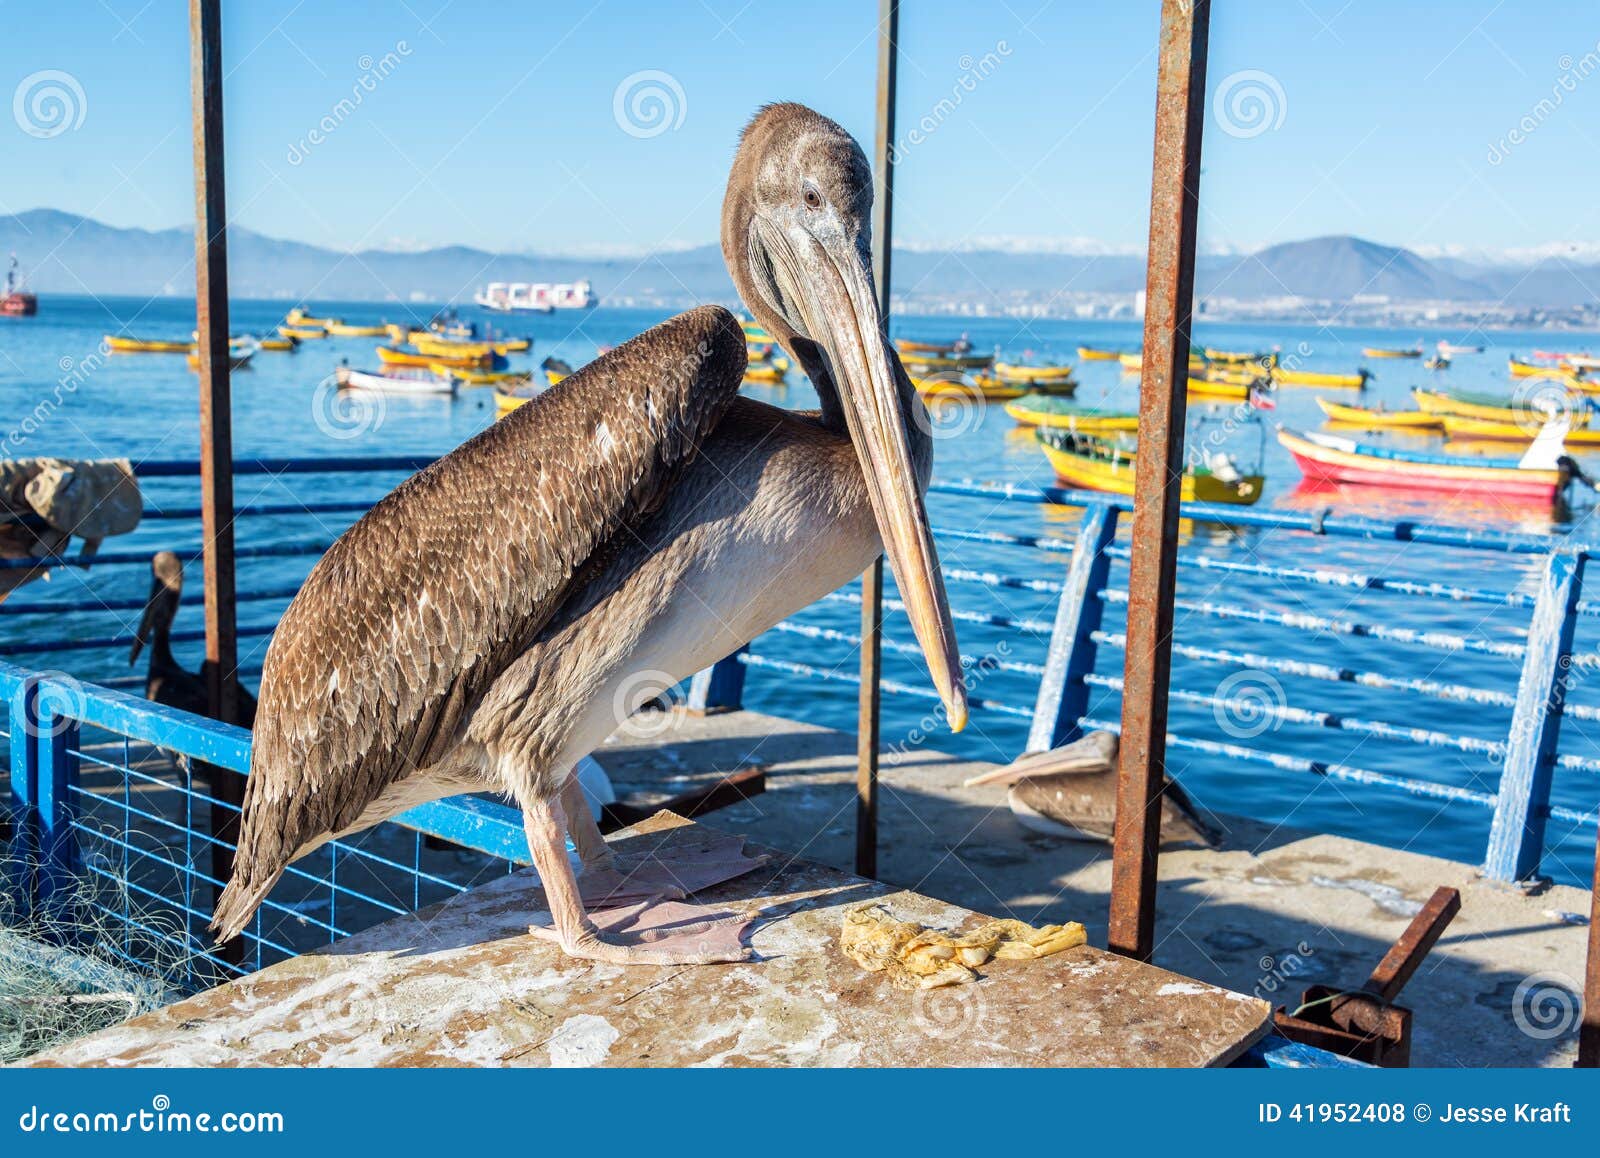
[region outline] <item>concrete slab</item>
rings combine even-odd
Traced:
[[[1083,945],[1037,962],[991,962],[975,984],[915,993],[900,992],[843,956],[837,944],[844,911],[874,897],[905,918],[959,931],[982,921],[971,910],[894,889],[781,852],[767,866],[696,896],[696,901],[757,915],[753,961],[736,965],[629,969],[575,961],[525,933],[531,914],[546,906],[535,876],[524,870],[414,915],[390,921],[314,952],[29,1059],[29,1064],[50,1066],[401,1065],[1048,1065],[1181,1066],[1224,1064],[1266,1032],[1269,1005]],[[698,827],[665,813],[614,838],[621,851],[694,838]]]
[[[1228,833],[1223,851],[1169,851],[1161,858],[1156,963],[1184,975],[1281,1004],[1295,1002],[1309,983],[1357,986],[1438,885],[1452,885],[1462,891],[1462,911],[1402,996],[1416,1012],[1414,1066],[1570,1065],[1574,1058],[1590,898],[1583,890],[1558,885],[1532,897],[1481,881],[1472,866],[1351,840],[1220,817]],[[1110,880],[1110,848],[1041,836],[1022,828],[1008,810],[1003,789],[962,789],[961,781],[992,766],[925,751],[883,759],[879,875],[883,881],[978,911],[1038,922],[1082,921],[1093,944],[1105,944]],[[741,711],[707,718],[642,716],[596,755],[624,791],[675,792],[750,764],[767,767],[768,793],[714,814],[714,826],[842,869],[852,867],[854,843],[854,736]]]

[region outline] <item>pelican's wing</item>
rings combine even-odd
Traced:
[[[238,932],[297,849],[354,824],[385,788],[435,761],[453,743],[458,724],[499,673],[527,647],[562,603],[577,572],[617,530],[655,510],[737,394],[746,360],[742,330],[729,311],[710,306],[681,315],[608,353],[401,485],[340,538],[318,563],[277,627],[264,667],[237,865],[213,922],[225,938]]]

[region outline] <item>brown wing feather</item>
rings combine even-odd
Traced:
[[[678,316],[603,356],[402,484],[345,533],[320,560],[281,620],[265,661],[237,865],[213,921],[225,938],[239,931],[298,848],[320,836],[349,827],[386,787],[438,759],[454,740],[458,724],[505,666],[524,650],[564,600],[575,575],[618,529],[654,510],[738,392],[746,357],[742,330],[728,310],[706,307]]]

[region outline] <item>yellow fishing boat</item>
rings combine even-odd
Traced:
[[[300,307],[295,307],[288,312],[285,318],[286,324],[293,326],[301,326],[310,328],[325,329],[331,324],[338,324],[341,320],[337,318],[312,316],[304,309]]]
[[[457,357],[491,355],[504,355],[529,350],[532,340],[528,338],[469,340],[445,337],[425,331],[412,331],[410,344],[423,353],[436,353],[442,356]]]
[[[1006,402],[1004,409],[1019,425],[1060,429],[1096,435],[1137,432],[1138,414],[1105,412],[1079,407],[1053,396],[1031,393],[1018,399]]]
[[[1134,494],[1135,452],[1125,447],[1085,435],[1040,429],[1036,436],[1060,483],[1064,486],[1130,496]],[[1221,455],[1214,467],[1187,468],[1182,479],[1180,496],[1183,501],[1248,505],[1258,502],[1263,492],[1264,476],[1257,474],[1243,475],[1233,469],[1230,460]]]
[[[410,338],[411,328],[407,325],[396,323],[387,323],[384,328],[386,334],[392,343],[398,345],[406,344]]]
[[[1225,351],[1207,347],[1203,351],[1206,360],[1212,363],[1233,366],[1241,366],[1250,364],[1268,368],[1277,366],[1278,356],[1276,352],[1261,352],[1257,353]]]
[[[386,364],[430,368],[436,364],[442,364],[452,369],[491,369],[494,355],[490,352],[479,354],[456,356],[447,356],[387,346],[378,346],[376,352],[380,361]]]
[[[368,325],[350,324],[330,319],[323,327],[329,336],[347,338],[384,337],[389,333],[389,327],[385,324]]]
[[[235,346],[231,348],[230,357],[230,369],[241,369],[247,366],[259,347],[253,344],[246,347]],[[192,371],[200,371],[200,356],[197,350],[191,350],[186,357],[187,364]]]
[[[280,336],[298,341],[325,339],[328,335],[324,328],[285,324],[277,327]]]
[[[1083,346],[1077,346],[1077,353],[1082,361],[1117,361],[1123,356],[1119,351]]]
[[[1238,368],[1233,366],[1209,366],[1202,376],[1210,382],[1240,386],[1249,386],[1257,383],[1268,384],[1271,380],[1267,373]]]
[[[753,321],[741,321],[741,327],[748,342],[771,344],[773,340],[772,336],[758,323]]]
[[[141,353],[188,354],[193,348],[193,343],[188,341],[142,339],[112,335],[104,335],[103,342],[111,353]]]
[[[434,362],[429,365],[429,369],[438,377],[454,379],[464,385],[477,386],[502,384],[507,385],[523,384],[530,381],[532,375],[530,370],[513,371],[455,367],[442,362]]]
[[[1496,396],[1438,392],[1418,388],[1413,390],[1413,396],[1421,410],[1437,415],[1451,415],[1497,422],[1531,421],[1530,416],[1536,413],[1535,408],[1525,405],[1521,407],[1513,405],[1511,399],[1502,399]],[[1568,407],[1572,429],[1576,429],[1588,426],[1591,413],[1584,404],[1575,403]]]
[[[944,371],[955,371],[987,369],[993,361],[993,356],[969,354],[941,356],[917,354],[902,356],[902,360],[909,374],[927,376]]]
[[[1245,383],[1218,381],[1191,375],[1188,379],[1187,390],[1189,397],[1209,400],[1242,402],[1248,400],[1254,383]]]
[[[977,378],[948,377],[912,377],[913,385],[924,399],[970,399],[1003,400],[1019,398],[1030,392],[1027,386],[1005,383],[991,377]]]
[[[1538,436],[1543,425],[1535,415],[1524,415],[1520,421],[1498,421],[1444,414],[1440,419],[1448,436],[1454,440],[1530,443]],[[1567,445],[1577,447],[1600,447],[1600,431],[1587,429],[1569,429],[1563,438]]]
[[[520,407],[537,396],[534,390],[527,386],[509,389],[497,384],[494,388],[497,418],[502,417]]]
[[[1401,359],[1412,359],[1421,358],[1423,354],[1423,349],[1419,346],[1410,348],[1390,348],[1364,347],[1362,351],[1363,355],[1370,358]]]
[[[995,377],[1004,382],[1020,384],[1037,383],[1058,383],[1072,379],[1074,368],[1069,365],[1033,366],[1018,364],[1004,363],[996,361],[992,367],[992,372]]]
[[[1316,402],[1330,421],[1370,431],[1398,429],[1420,431],[1435,431],[1444,428],[1441,415],[1421,410],[1387,411],[1380,408],[1367,408],[1335,403],[1317,396]]]
[[[298,347],[298,339],[284,337],[268,337],[260,340],[259,345],[261,350],[275,352],[293,352]]]
[[[1136,352],[1135,353],[1118,355],[1118,360],[1124,372],[1138,372],[1142,367],[1142,353]],[[1191,373],[1198,373],[1204,371],[1207,367],[1206,361],[1202,358],[1191,354],[1188,364],[1188,368]]]
[[[1372,376],[1364,368],[1350,374],[1312,371],[1277,366],[1272,372],[1272,381],[1282,384],[1331,388],[1364,389],[1366,382]]]

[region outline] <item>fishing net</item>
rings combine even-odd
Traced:
[[[31,865],[12,855],[0,855],[0,1030],[0,1065],[123,1021],[176,1000],[192,988],[199,950],[179,914],[156,903],[142,904],[115,875],[87,870],[65,882],[65,897],[46,910],[25,908]]]

